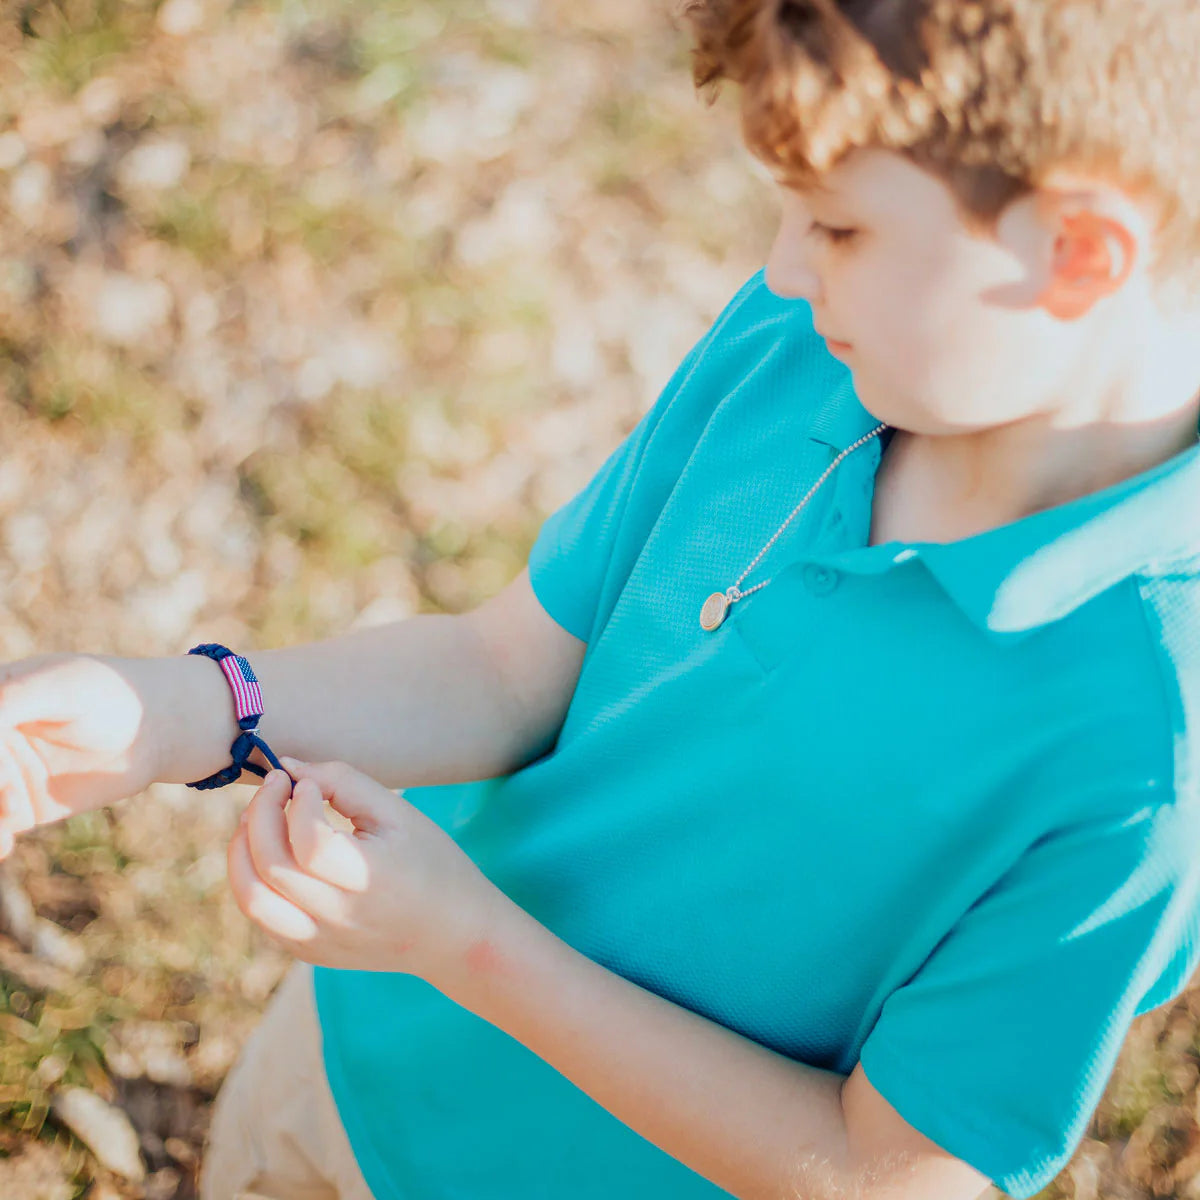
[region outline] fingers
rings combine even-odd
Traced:
[[[312,941],[319,932],[317,924],[311,917],[266,884],[257,876],[247,843],[246,831],[243,825],[235,833],[229,844],[227,855],[228,879],[236,901],[246,916],[275,936],[287,940],[299,942]]]
[[[14,851],[16,834],[30,827],[32,822],[31,811],[24,783],[12,757],[7,751],[7,746],[0,742],[0,859],[5,859]]]
[[[6,753],[0,753],[0,860],[5,859],[11,854],[15,846],[15,835],[29,826],[22,823],[22,804],[24,800],[24,785],[19,779],[19,773],[15,769],[10,756]]]
[[[29,769],[23,767],[15,749],[22,735],[18,732],[4,734],[0,748],[0,785],[3,789],[3,804],[7,828],[14,834],[34,827],[37,823],[31,789],[37,780],[28,778]]]
[[[69,815],[70,810],[53,795],[50,789],[50,771],[23,731],[12,729],[0,733],[0,859],[6,858],[12,851],[17,834]]]
[[[346,763],[337,761],[318,763],[308,763],[285,756],[281,756],[280,761],[297,780],[308,778],[316,785],[324,800],[334,802],[339,791],[346,793],[354,787],[360,774]]]
[[[288,803],[290,784],[282,773],[273,770],[255,794],[246,812],[244,826],[247,849],[255,874],[275,892],[318,919],[336,919],[344,912],[344,903],[338,889],[323,879],[309,874],[298,863],[293,853],[284,808]],[[334,837],[341,836],[329,829]]]
[[[295,788],[285,814],[292,851],[297,863],[305,872],[334,886],[357,893],[365,891],[368,883],[367,861],[359,846],[350,837],[331,828],[324,816],[324,801],[319,788],[311,779],[304,778]]]
[[[281,757],[281,761],[297,779],[310,779],[319,789],[323,798],[338,812],[353,821],[356,829],[367,832],[376,832],[384,821],[395,813],[395,795],[376,781],[343,762],[306,763],[290,758]]]
[[[50,788],[50,772],[45,762],[30,744],[28,738],[18,731],[5,738],[7,748],[16,764],[25,786],[25,793],[32,805],[31,815],[33,824],[44,824],[71,815],[71,810],[52,795]]]

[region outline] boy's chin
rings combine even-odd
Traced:
[[[846,363],[852,379],[855,393],[861,404],[880,421],[890,424],[901,424],[890,418],[901,416],[900,407],[897,403],[897,389],[877,379],[865,364],[852,361]]]

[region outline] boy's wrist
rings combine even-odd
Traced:
[[[548,958],[568,948],[555,934],[500,890],[496,889],[492,917],[486,929],[461,960],[436,977],[427,980],[456,1003],[484,1019],[496,1023],[498,1013],[520,1000],[535,962],[543,967]]]
[[[190,783],[207,777],[230,763],[230,747],[240,732],[228,683],[218,664],[202,656],[184,654],[176,656],[121,660],[121,664],[142,700],[144,710],[143,731],[136,754],[149,782]]]

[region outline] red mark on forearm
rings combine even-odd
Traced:
[[[490,940],[483,938],[473,944],[467,951],[465,955],[465,964],[472,973],[504,973],[507,969],[507,962],[504,956],[493,944]]]

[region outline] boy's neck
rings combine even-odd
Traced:
[[[963,435],[923,436],[897,428],[884,452],[875,483],[870,543],[960,540],[1092,493],[1149,470],[1195,445],[1200,414],[1199,394],[1189,404],[1149,424],[1098,423],[1060,430],[1034,419]]]

